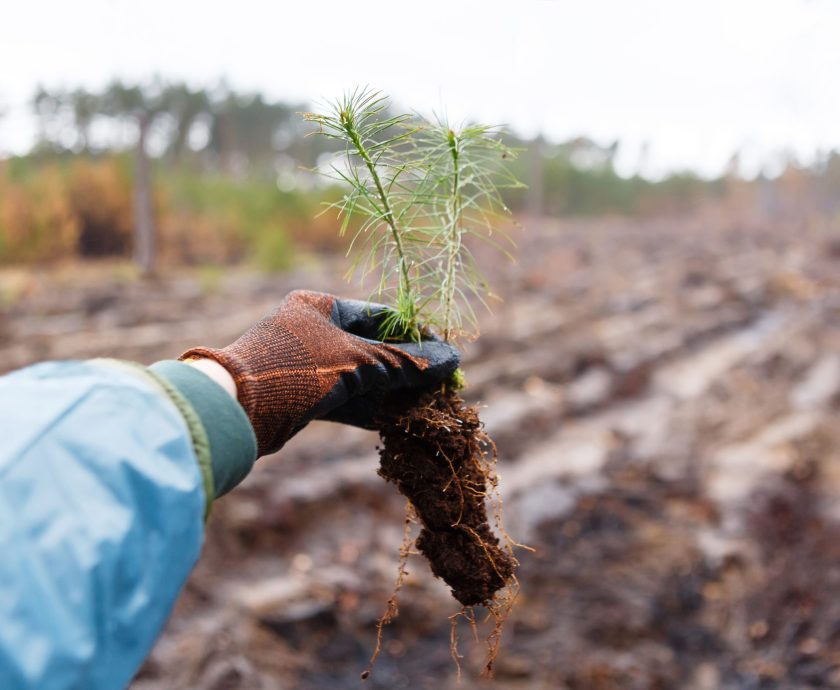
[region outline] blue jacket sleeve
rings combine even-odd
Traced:
[[[205,484],[186,421],[170,398],[157,389],[154,382],[129,371],[93,363],[66,362],[38,365],[0,378],[0,687],[4,690],[120,689],[126,686],[149,651],[199,553],[203,537]]]

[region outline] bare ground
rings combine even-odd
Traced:
[[[498,264],[490,280],[506,300],[482,318],[483,337],[465,348],[469,391],[499,447],[501,483],[509,531],[536,551],[520,551],[522,592],[505,632],[494,686],[515,689],[840,688],[840,297],[840,247],[827,228],[801,223],[732,223],[711,215],[678,221],[543,222],[522,238],[518,264]],[[396,491],[376,476],[375,438],[366,432],[315,422],[274,456],[262,460],[244,484],[214,507],[204,553],[163,636],[132,686],[135,690],[357,688],[396,573],[404,506]],[[9,303],[0,317],[0,361],[7,370],[46,358],[114,356],[152,362],[195,344],[225,345],[294,286],[348,292],[339,279],[341,261],[326,261],[275,279],[237,273],[210,285],[195,278],[166,278],[148,284],[97,271],[95,277],[61,274],[0,275],[0,289]],[[397,620],[386,629],[384,650],[369,688],[478,688],[483,650],[463,626],[461,686],[449,654],[449,616],[459,608],[422,559],[411,557]]]

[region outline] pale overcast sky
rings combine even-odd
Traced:
[[[26,104],[37,85],[99,87],[114,76],[133,81],[154,75],[211,86],[224,76],[236,88],[261,90],[271,97],[308,100],[333,96],[357,84],[369,84],[390,93],[404,105],[424,112],[445,107],[450,116],[506,123],[526,135],[541,129],[555,139],[587,134],[604,143],[620,138],[619,169],[654,174],[688,167],[707,174],[718,174],[735,150],[741,150],[747,174],[788,151],[806,160],[818,149],[840,148],[840,0],[423,0],[320,0],[316,2],[181,0],[5,0],[0,25],[0,103],[8,112],[0,122],[0,151],[25,151],[34,131]]]

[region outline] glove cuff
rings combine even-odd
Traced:
[[[236,385],[238,400],[248,416],[256,437],[259,457],[275,452],[309,421],[308,415],[319,399],[316,368],[311,355],[296,336],[283,327],[275,326],[269,342],[236,342],[222,349],[195,347],[183,353],[178,359],[208,358],[216,361],[230,372]]]

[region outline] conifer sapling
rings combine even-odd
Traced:
[[[472,238],[493,244],[506,254],[512,243],[494,227],[502,214],[509,213],[498,190],[520,185],[504,166],[516,153],[503,143],[501,128],[477,124],[454,128],[442,117],[430,122],[416,115],[389,113],[387,98],[369,89],[356,89],[325,108],[324,113],[306,113],[304,118],[319,125],[318,133],[339,141],[341,152],[324,174],[347,187],[344,197],[330,206],[338,211],[343,234],[354,228],[349,253],[354,259],[348,274],[359,274],[363,280],[375,277],[373,296],[391,307],[381,324],[381,339],[422,341],[432,330],[447,341],[479,334],[474,303],[485,304],[490,292],[470,247]],[[410,526],[416,520],[422,527],[413,545],[428,559],[433,573],[444,580],[463,607],[452,618],[452,657],[458,663],[456,624],[462,616],[475,623],[473,606],[484,605],[496,623],[488,638],[487,673],[491,672],[505,618],[517,592],[515,546],[502,527],[493,442],[484,431],[475,408],[466,405],[458,395],[465,381],[460,369],[447,384],[434,390],[391,394],[377,423],[381,441],[379,475],[396,485],[408,500],[406,531],[395,590],[378,625],[377,643],[366,678],[378,653],[384,626],[396,615],[396,595],[405,574],[405,563],[412,545]],[[488,519],[488,502],[494,528]]]

